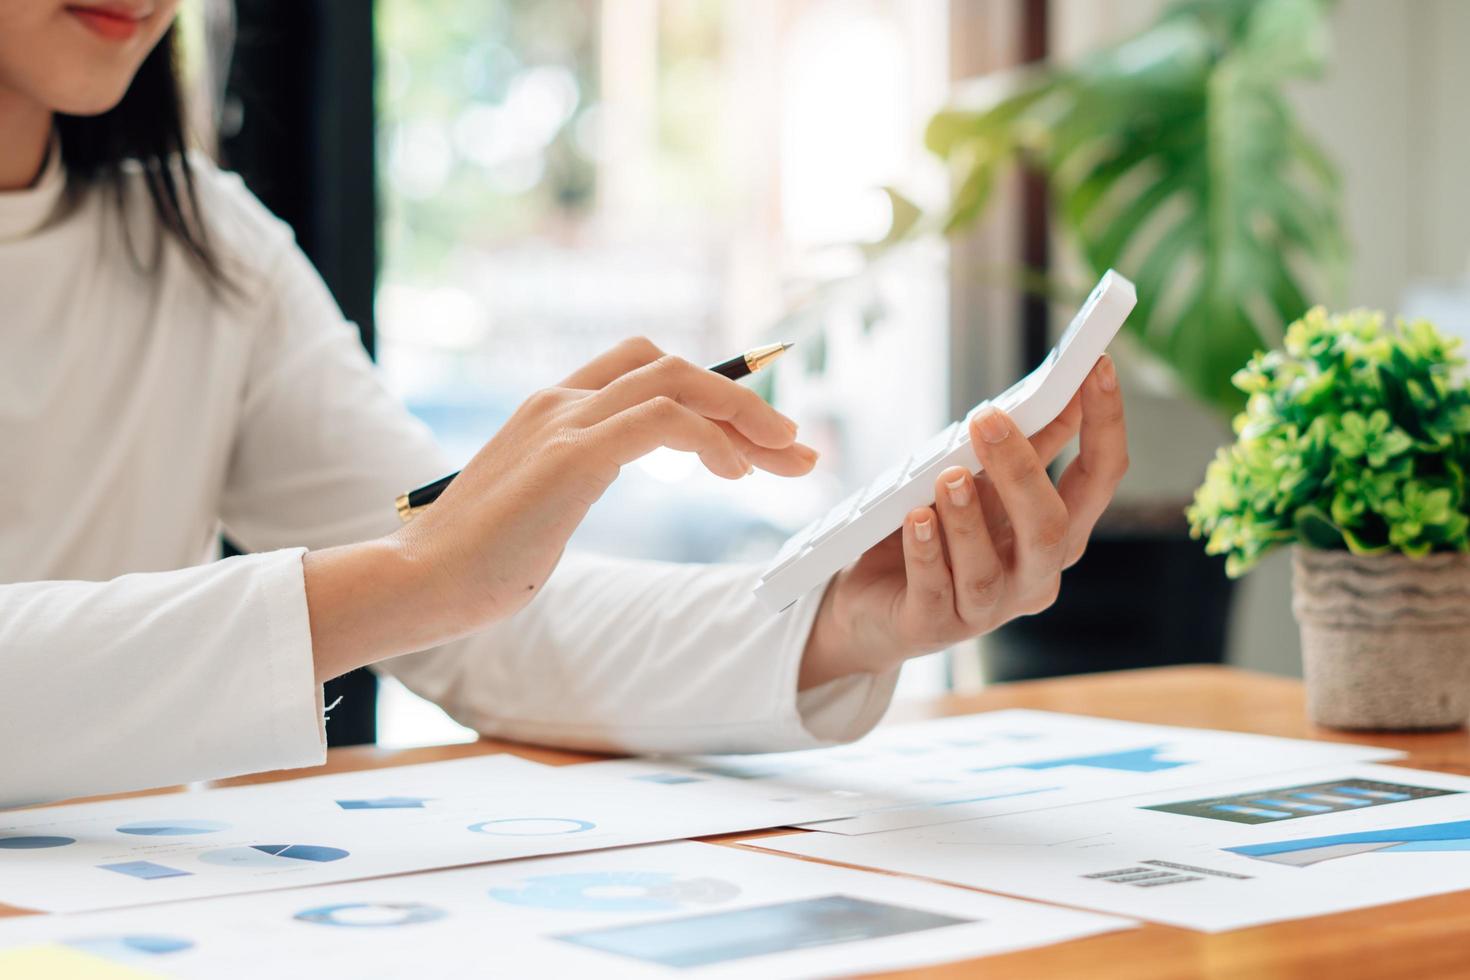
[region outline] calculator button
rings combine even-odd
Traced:
[[[801,550],[806,544],[815,525],[814,523],[806,526],[787,540],[772,559],[773,563],[778,563]]]
[[[921,471],[943,457],[948,450],[958,427],[958,422],[950,425],[927,441],[913,456],[908,467],[908,473],[913,474]]]
[[[833,522],[821,530],[818,534],[814,536],[811,543],[813,547],[816,547],[847,525],[852,513],[845,512],[840,515],[840,519]]]
[[[905,463],[891,467],[881,473],[866,489],[858,504],[858,511],[866,511],[893,492],[901,484],[907,468],[907,460]]]
[[[813,533],[810,543],[815,546],[825,540],[846,524],[856,512],[856,505],[859,495],[855,493],[832,508],[821,526]]]
[[[810,538],[812,533],[819,525],[820,519],[810,522],[788,538],[774,556],[764,574],[768,575],[789,563],[804,549]]]
[[[762,574],[762,580],[768,579],[797,560],[801,556],[809,552],[803,540],[799,545],[788,550],[784,547]]]

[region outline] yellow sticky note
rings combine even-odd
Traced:
[[[160,974],[138,970],[69,947],[58,945],[40,945],[0,951],[0,976],[10,980],[158,980]]]

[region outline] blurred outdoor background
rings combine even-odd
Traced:
[[[873,262],[874,249],[905,217],[882,188],[895,187],[929,213],[944,213],[964,160],[926,149],[925,131],[936,112],[969,99],[975,81],[1029,62],[1067,67],[1152,28],[1167,8],[1209,22],[1209,0],[831,0],[375,0],[366,57],[360,15],[312,2],[322,42],[294,82],[276,112],[306,112],[325,161],[371,146],[368,175],[370,226],[353,226],[364,206],[340,203],[337,222],[302,205],[298,233],[350,314],[363,323],[387,383],[433,429],[456,461],[469,458],[523,398],[625,337],[637,333],[694,362],[713,362],[761,342],[793,339],[799,346],[760,384],[824,454],[817,476],[795,482],[759,475],[735,484],[707,476],[688,455],[660,451],[628,469],[577,536],[576,546],[627,556],[682,561],[763,561],[789,533],[950,419],[1019,376],[1072,312],[1074,291],[1027,297],[1018,270],[1041,265],[1075,289],[1093,279],[1035,168],[1000,174],[984,209],[949,235],[919,235]],[[1470,333],[1470,134],[1460,102],[1470,87],[1470,4],[1449,0],[1302,2],[1271,12],[1280,43],[1310,53],[1314,63],[1279,84],[1284,106],[1337,175],[1332,197],[1347,249],[1338,281],[1305,289],[1301,300],[1431,314],[1446,328]],[[1227,431],[1227,413],[1197,396],[1159,356],[1123,344],[1133,461],[1119,513],[1177,515]],[[1187,618],[1145,641],[1185,659],[1217,659],[1284,674],[1299,670],[1285,562],[1279,557],[1234,589],[1216,584],[1229,622],[1208,629]],[[1137,518],[1105,532],[1138,553],[1104,575],[1141,598],[1125,608],[1112,591],[1077,613],[1087,636],[1168,616],[1172,602],[1132,570],[1159,566],[1159,542],[1196,552],[1171,523]],[[226,156],[277,211],[290,212],[290,198],[271,199],[270,157],[251,121],[269,113],[225,96],[221,128]],[[379,738],[394,745],[468,737],[435,709],[390,685],[379,704]],[[968,647],[911,664],[901,691],[925,693],[1010,676]],[[233,91],[274,57],[250,52],[295,5],[240,4]],[[1113,59],[1113,69],[1143,79],[1156,34]],[[354,256],[376,241],[375,261],[353,274]],[[1249,18],[1253,4],[1220,0],[1213,7]],[[1084,669],[1086,651],[1043,672]],[[1063,595],[1088,588],[1069,572]],[[341,190],[317,174],[326,201]],[[1115,666],[1166,662],[1151,654]]]

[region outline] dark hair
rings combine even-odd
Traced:
[[[214,285],[224,281],[223,271],[202,219],[194,183],[185,155],[189,145],[177,63],[176,29],[171,26],[141,65],[120,102],[110,110],[94,116],[55,115],[62,160],[70,184],[79,187],[111,185],[120,206],[125,205],[123,165],[131,160],[140,166],[161,233],[174,236]]]

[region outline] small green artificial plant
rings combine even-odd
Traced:
[[[1233,420],[1238,440],[1219,451],[1187,512],[1193,537],[1206,539],[1206,552],[1227,555],[1227,573],[1239,577],[1276,545],[1292,542],[1323,549],[1346,549],[1363,556],[1394,551],[1418,557],[1433,551],[1470,551],[1466,474],[1470,467],[1470,389],[1456,371],[1465,361],[1455,353],[1461,341],[1445,337],[1428,321],[1399,322],[1393,331],[1385,330],[1383,314],[1363,311],[1331,316],[1317,307],[1287,329],[1283,350],[1256,354],[1232,381],[1247,397],[1246,409]]]

